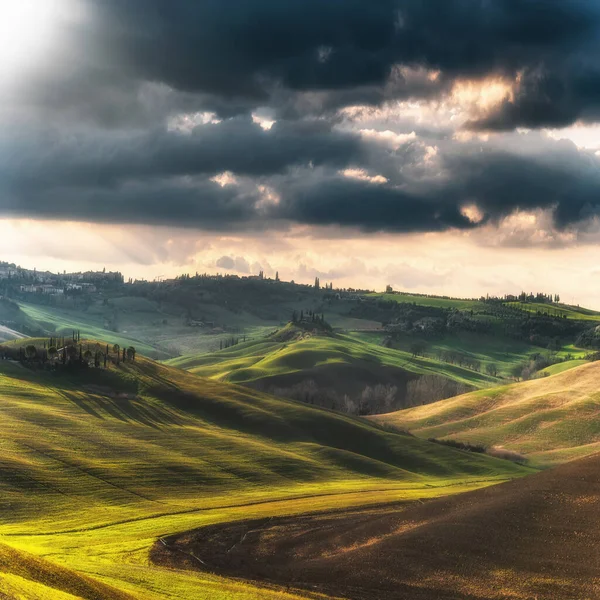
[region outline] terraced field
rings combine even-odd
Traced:
[[[546,466],[589,455],[600,451],[600,362],[589,363],[540,379],[474,392],[428,405],[375,417],[375,421],[405,428],[422,438],[451,439],[490,446],[499,446],[527,455],[535,464]]]
[[[307,597],[303,592],[266,588],[208,572],[196,573],[155,565],[149,559],[150,550],[159,537],[212,524],[430,497],[477,488],[524,475],[528,470],[508,462],[450,449],[417,438],[385,430],[367,422],[217,382],[139,358],[118,368],[85,370],[78,373],[40,373],[6,361],[0,361],[0,588],[10,598],[95,599],[285,599]]]

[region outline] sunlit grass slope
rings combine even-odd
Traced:
[[[376,422],[387,423],[406,428],[420,437],[448,438],[491,446],[497,445],[526,454],[535,463],[542,465],[558,463],[600,451],[600,362],[593,362],[546,377],[496,388],[478,391],[428,405],[373,418]]]
[[[282,385],[308,379],[334,384],[342,391],[354,382],[358,385],[384,383],[389,375],[407,373],[419,375],[438,374],[458,382],[480,388],[497,383],[499,379],[458,366],[439,361],[432,357],[414,357],[409,350],[399,350],[383,347],[376,336],[371,342],[368,336],[359,334],[303,335],[286,338],[285,332],[290,332],[292,328],[289,324],[281,333],[256,341],[243,343],[214,353],[189,355],[170,360],[167,364],[188,370],[202,376],[240,384],[262,382],[267,388],[269,384]]]
[[[509,302],[505,305],[527,312],[536,313],[547,313],[553,316],[561,317],[565,317],[569,319],[596,321],[600,321],[600,312],[577,306],[573,306],[559,303],[553,304],[536,303],[514,302]]]
[[[478,307],[482,304],[477,300],[452,298],[395,292],[396,293],[370,293],[366,296],[399,303],[413,303],[422,306],[429,306],[439,308],[445,308],[465,310],[473,309]]]
[[[48,307],[23,303],[19,303],[21,310],[32,322],[45,331],[47,335],[59,335],[70,336],[73,330],[79,330],[82,337],[91,338],[113,344],[118,344],[122,347],[133,346],[146,355],[155,358],[167,358],[167,354],[150,345],[124,333],[113,332],[104,328],[102,318],[94,315],[86,315],[82,313],[75,314],[53,307]]]
[[[525,474],[526,470],[511,463],[453,450],[402,434],[384,430],[371,423],[210,380],[141,358],[108,371],[90,369],[75,375],[35,373],[19,365],[0,361],[0,516],[0,583],[16,598],[132,598],[244,599],[299,597],[289,593],[256,589],[248,584],[205,574],[181,573],[149,564],[148,551],[159,536],[207,524],[252,517],[298,513],[393,500],[427,497],[478,487]],[[106,586],[104,595],[94,596],[93,591],[87,578]]]
[[[79,598],[87,600],[132,600],[133,596],[93,579],[47,561],[0,543],[0,597],[4,597],[1,593],[17,598]]]

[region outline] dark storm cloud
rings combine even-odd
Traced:
[[[342,167],[361,160],[363,149],[358,135],[333,130],[331,124],[324,121],[277,122],[267,131],[249,118],[238,118],[212,124],[198,125],[189,133],[158,128],[149,131],[120,133],[112,131],[104,132],[85,130],[64,135],[57,129],[10,129],[0,136],[0,145],[5,147],[4,157],[0,164],[0,178],[14,190],[53,185],[74,186],[97,185],[110,186],[119,181],[180,176],[211,175],[231,171],[239,175],[259,177],[283,172],[292,166],[303,165]]]
[[[557,66],[553,71],[545,67],[524,70],[514,92],[514,98],[507,98],[496,108],[483,118],[467,123],[467,128],[476,130],[509,131],[519,127],[526,127],[534,129],[542,127],[565,127],[577,121],[596,122],[600,119],[600,69],[597,62],[594,66],[584,66],[578,61],[565,61],[565,65]],[[600,58],[600,54],[596,54],[596,61]]]
[[[112,187],[95,187],[77,188],[60,186],[45,190],[41,188],[30,188],[16,196],[9,191],[0,190],[0,212],[5,216],[125,224],[172,225],[183,227],[203,228],[207,230],[230,230],[258,228],[257,215],[257,206],[261,198],[254,190],[238,186],[221,186],[209,180],[180,181],[176,179],[157,182],[128,183]]]
[[[482,74],[498,69],[513,70],[547,57],[556,59],[562,51],[574,50],[594,36],[599,17],[596,3],[590,0],[430,0],[421,3],[410,0],[290,0],[283,2],[276,0],[202,0],[100,0],[94,2],[99,14],[94,40],[98,47],[108,49],[110,57],[144,79],[164,82],[178,89],[215,92],[220,94],[265,97],[264,81],[274,79],[293,89],[325,89],[348,88],[384,82],[392,65],[399,63],[432,67],[453,73]]]
[[[534,136],[522,136],[520,142],[524,149],[520,150],[518,140],[513,148],[489,147],[478,144],[449,148],[441,155],[438,166],[420,179],[409,177],[399,178],[395,184],[380,184],[333,175],[322,177],[305,177],[286,181],[279,189],[283,201],[278,208],[278,216],[297,222],[318,225],[336,225],[357,227],[365,231],[416,232],[474,228],[496,223],[518,210],[525,211],[550,210],[556,229],[585,228],[588,219],[600,216],[600,162],[597,157],[580,151],[570,142],[555,142]],[[481,213],[481,220],[475,224],[463,214],[463,208],[475,205]],[[542,150],[537,147],[542,141],[545,145]]]
[[[451,141],[453,132],[440,130],[396,147],[346,131],[340,108],[358,104],[375,105],[406,98],[442,99],[457,79],[498,75],[519,79],[513,96],[469,127],[476,129],[511,130],[521,126],[533,128],[600,119],[600,3],[590,0],[81,0],[90,10],[87,18],[70,26],[52,64],[3,96],[0,118],[0,214],[103,222],[163,224],[221,230],[280,228],[292,223],[354,227],[367,231],[441,231],[454,228],[466,230],[497,221],[517,210],[552,210],[557,228],[574,227],[597,215],[600,184],[598,158],[546,138],[517,136],[517,143],[463,143]],[[187,133],[172,128],[174,118],[205,111],[213,111],[222,122],[200,125]],[[348,167],[387,178],[387,184],[342,175]],[[276,123],[267,131],[251,120],[251,110],[274,116]],[[473,224],[462,212],[467,204],[477,204],[484,218]],[[210,178],[227,170],[234,174],[233,182],[222,187]],[[427,144],[441,146],[434,160],[427,159]]]
[[[396,151],[352,136],[342,145],[355,148],[352,152],[319,161],[319,152],[307,153],[314,136],[326,135],[324,144],[331,148],[336,135],[321,124],[296,123],[266,132],[252,123],[229,121],[226,125],[231,144],[215,164],[189,144],[191,136],[177,133],[171,145],[160,142],[158,155],[151,143],[135,145],[124,153],[116,144],[111,151],[102,145],[97,158],[87,150],[81,154],[87,164],[75,161],[77,143],[61,153],[47,147],[42,158],[17,166],[13,152],[13,167],[0,174],[0,214],[7,215],[123,223],[159,224],[227,231],[284,228],[290,224],[331,225],[356,228],[364,231],[415,232],[470,229],[497,222],[517,210],[551,210],[556,228],[585,227],[585,221],[600,214],[600,162],[596,156],[579,150],[571,142],[557,142],[538,134],[523,135],[493,144],[442,144],[433,162],[423,161],[425,145],[410,140]],[[208,177],[224,164],[231,166],[242,156],[244,161],[235,164],[238,178],[223,187]],[[475,224],[462,213],[465,206],[477,205],[483,218]],[[282,147],[278,142],[281,131],[291,134]],[[198,131],[212,130],[219,130],[220,125],[202,126]],[[247,132],[252,132],[251,143],[241,144]],[[355,171],[348,173],[339,168],[352,164]],[[385,173],[387,182],[373,176]],[[245,135],[234,135],[238,125]],[[41,167],[45,160],[51,160],[50,166]],[[242,170],[249,176],[238,177]]]
[[[368,231],[414,232],[419,231],[441,231],[453,228],[465,229],[473,226],[468,219],[461,214],[459,206],[440,197],[429,197],[395,188],[339,176],[317,182],[294,181],[285,191],[283,205],[276,210],[280,216],[292,221],[314,225],[332,225],[349,226]]]
[[[151,119],[178,110],[210,110],[227,117],[261,106],[270,106],[288,116],[331,111],[352,104],[379,104],[388,100],[419,97],[430,98],[446,92],[455,78],[523,74],[522,100],[494,115],[473,126],[503,128],[529,123],[552,124],[575,119],[591,111],[597,105],[600,82],[593,70],[599,59],[600,6],[593,0],[285,0],[81,0],[91,9],[90,19],[69,31],[67,49],[46,76],[27,89],[45,107],[56,111],[65,110],[112,125]],[[440,72],[436,80],[410,76],[399,66]],[[538,79],[541,71],[552,89]]]

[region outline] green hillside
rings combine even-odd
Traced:
[[[159,536],[209,524],[257,516],[270,516],[437,495],[471,489],[524,474],[528,471],[507,461],[457,451],[402,434],[384,430],[368,422],[202,378],[139,357],[134,361],[106,370],[35,372],[16,363],[0,360],[0,510],[4,517],[0,530],[0,587],[18,597],[62,599],[73,598],[191,598],[210,599],[291,598],[294,594],[256,589],[245,583],[211,575],[177,572],[149,564],[148,551]],[[95,592],[88,578],[107,587]]]
[[[392,293],[368,293],[367,297],[400,303],[409,303],[421,306],[426,306],[438,308],[449,308],[463,310],[468,310],[477,308],[481,306],[481,302],[473,299],[463,299],[444,297],[432,295],[413,294],[398,292]]]
[[[366,386],[387,385],[397,387],[395,407],[411,405],[413,401],[408,383],[433,374],[453,384],[443,398],[471,389],[487,387],[498,383],[498,378],[462,366],[441,361],[432,356],[416,356],[408,349],[400,350],[382,346],[380,335],[373,334],[312,333],[300,330],[290,324],[276,333],[256,341],[242,343],[213,353],[189,355],[170,360],[168,364],[190,371],[201,376],[244,385],[284,395],[308,382],[312,383],[327,396],[321,404],[333,408],[343,410],[341,398],[345,395],[354,400],[358,400]]]
[[[31,322],[37,325],[37,335],[64,335],[69,336],[74,329],[79,330],[83,337],[117,343],[123,347],[134,345],[141,352],[154,358],[166,358],[168,354],[143,341],[124,332],[115,332],[105,329],[102,317],[98,316],[70,311],[63,311],[54,307],[48,307],[30,304],[20,303],[21,310]]]
[[[510,307],[534,314],[541,313],[545,313],[552,316],[574,320],[589,321],[600,321],[600,312],[595,311],[581,307],[562,304],[558,303],[554,304],[515,302],[507,302],[506,305]]]
[[[504,337],[465,332],[459,332],[453,335],[448,335],[422,339],[423,353],[429,358],[445,364],[447,359],[464,360],[466,364],[476,362],[481,365],[481,371],[485,373],[487,365],[495,365],[497,372],[497,378],[489,377],[488,381],[511,378],[513,369],[517,366],[525,363],[537,355],[547,353],[544,349],[522,341]],[[543,371],[558,372],[585,363],[584,357],[588,352],[572,345],[566,345],[552,353],[553,360],[563,361],[549,367]],[[408,335],[388,341],[391,348],[409,353],[416,340]],[[380,345],[386,337],[381,333],[362,332],[350,334],[354,338],[358,338],[371,343]]]
[[[498,446],[524,454],[536,464],[544,466],[592,454],[600,450],[600,422],[597,417],[600,407],[600,362],[593,362],[572,368],[547,377],[467,394],[435,403],[372,418],[377,422],[406,428],[418,436],[428,438],[450,439],[489,446]]]

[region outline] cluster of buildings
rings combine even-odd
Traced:
[[[3,281],[3,287],[10,287],[24,294],[61,295],[80,292],[86,294],[95,293],[100,285],[113,282],[123,283],[123,277],[120,272],[92,271],[85,272],[56,274],[47,271],[39,272],[35,269],[25,269],[14,264],[0,261],[0,281]]]
[[[20,285],[19,288],[20,292],[25,293],[55,295],[59,295],[68,292],[80,291],[83,293],[93,293],[97,291],[96,285],[89,283],[80,283],[82,284],[67,283],[63,286],[45,283],[35,283],[31,284]]]

